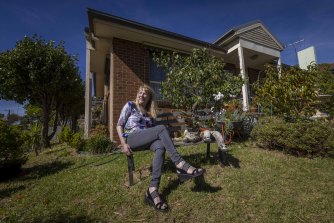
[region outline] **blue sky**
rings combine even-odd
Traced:
[[[240,0],[236,1],[226,0],[167,0],[163,1],[153,0],[55,0],[51,1],[43,0],[0,0],[0,25],[1,29],[0,42],[0,52],[12,49],[17,41],[22,39],[26,35],[30,36],[37,34],[47,40],[64,41],[67,52],[79,55],[79,60],[78,64],[83,80],[85,72],[85,46],[84,29],[88,24],[87,11],[88,7],[128,19],[208,42],[212,42],[232,28],[256,20],[261,20],[275,37],[285,45],[304,39],[301,43],[286,48],[282,53],[282,62],[293,66],[297,63],[295,49],[300,50],[311,46],[315,46],[318,63],[334,63],[334,1],[330,0],[249,0]],[[14,103],[1,100],[0,105],[0,113],[7,113],[9,108],[12,112],[23,114],[22,107]]]

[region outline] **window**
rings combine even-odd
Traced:
[[[161,89],[161,82],[165,80],[166,76],[166,74],[164,70],[156,65],[153,60],[153,56],[151,51],[150,53],[149,66],[149,77],[150,85],[155,92],[156,94],[156,100],[162,100]]]

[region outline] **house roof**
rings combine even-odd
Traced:
[[[95,32],[94,19],[98,19],[104,21],[138,30],[173,39],[203,47],[216,50],[226,54],[226,50],[218,45],[199,40],[189,37],[172,32],[144,24],[123,18],[96,10],[89,8],[87,8],[89,24],[89,28],[84,30],[87,32],[93,33]]]
[[[284,48],[283,44],[278,40],[260,20],[256,20],[251,22],[240,25],[233,28],[223,35],[217,39],[214,43],[215,44],[222,46],[224,46],[238,38],[251,39],[251,41],[256,42],[260,44],[266,45],[272,48],[282,51]],[[251,33],[251,35],[247,35],[247,33]]]

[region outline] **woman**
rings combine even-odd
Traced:
[[[171,139],[168,131],[165,126],[161,125],[154,126],[153,122],[156,117],[156,114],[153,90],[147,85],[141,85],[138,91],[134,102],[127,102],[123,108],[117,124],[117,131],[122,147],[123,152],[127,155],[131,155],[132,151],[144,148],[149,148],[154,152],[154,156],[152,166],[152,179],[149,187],[145,195],[145,202],[151,205],[158,211],[167,211],[168,207],[167,203],[161,199],[158,192],[164,160],[166,150],[176,167],[177,173],[181,181],[199,176],[203,174],[205,170],[200,168],[195,168],[185,162],[175,148]]]

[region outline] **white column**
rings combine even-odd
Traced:
[[[281,75],[282,64],[281,59],[281,55],[280,55],[277,62],[277,68],[279,73],[278,74],[280,79]]]
[[[114,80],[114,64],[113,66],[114,59],[114,55],[113,46],[111,43],[110,54],[110,75],[109,82],[110,80],[109,87],[109,102],[110,106],[109,115],[109,128],[110,138],[113,142],[113,135],[114,131],[116,131],[114,124],[113,125],[114,120],[113,116],[114,112],[113,99],[114,101],[114,88],[113,84]]]
[[[239,63],[240,69],[240,73],[243,80],[246,80],[246,70],[244,60],[243,48],[240,45],[238,48]],[[246,83],[244,83],[242,87],[243,105],[243,109],[244,111],[248,111],[249,109],[249,104],[248,91],[248,87],[247,89],[248,82]]]
[[[86,74],[85,93],[85,113],[84,132],[84,137],[87,138],[88,138],[90,129],[91,129],[91,114],[92,94],[92,75],[90,69],[90,57],[91,51],[90,44],[86,39]]]

